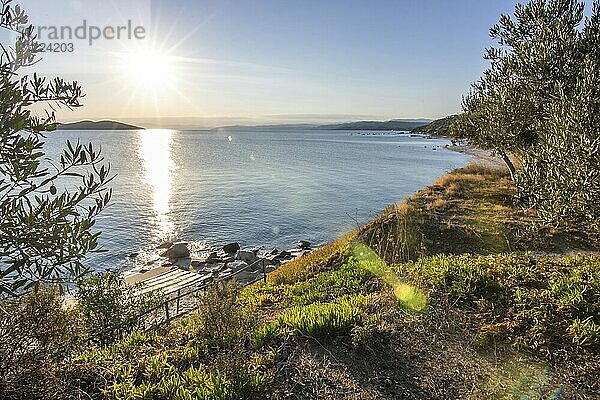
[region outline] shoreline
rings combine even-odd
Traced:
[[[510,202],[511,184],[507,171],[487,167],[475,161],[440,177],[435,182],[387,209],[361,229],[332,241],[320,250],[277,269],[266,277],[266,284],[257,282],[241,290],[242,304],[257,306],[248,316],[259,321],[258,327],[246,331],[253,339],[253,357],[275,348],[275,361],[264,370],[271,374],[264,387],[277,399],[288,399],[290,392],[301,397],[324,387],[314,376],[327,377],[326,387],[338,391],[341,400],[351,388],[359,387],[359,398],[377,398],[365,382],[394,382],[389,396],[396,398],[400,387],[410,394],[422,389],[427,395],[439,394],[442,387],[446,397],[459,398],[468,397],[474,388],[486,389],[485,382],[493,382],[506,359],[517,357],[553,368],[552,385],[562,385],[575,393],[592,394],[596,389],[586,387],[597,371],[597,359],[575,355],[565,360],[549,361],[542,355],[508,346],[495,346],[497,337],[507,344],[531,342],[530,328],[540,328],[547,333],[542,338],[561,349],[570,349],[569,330],[545,321],[528,323],[523,330],[496,321],[515,321],[520,312],[535,313],[537,302],[525,303],[523,312],[515,306],[521,298],[536,299],[540,290],[548,290],[546,298],[551,311],[562,309],[562,294],[550,291],[564,278],[582,288],[589,284],[576,272],[589,267],[596,260],[555,256],[539,259],[523,251],[548,249],[567,244],[561,237],[522,237],[523,241],[515,240],[529,220]],[[195,299],[178,302],[178,295],[171,302],[177,313],[165,313],[168,323],[196,309]],[[417,380],[397,366],[411,359],[430,380]],[[165,350],[162,341],[150,348],[151,354],[167,354],[185,347],[183,340]],[[583,380],[576,365],[588,360]],[[217,311],[220,297],[208,292]],[[322,335],[333,339],[312,342],[313,335]],[[578,316],[572,313],[565,316],[570,323],[576,323]],[[332,365],[351,366],[341,371],[332,369]],[[485,156],[485,151],[468,149],[473,153]],[[533,278],[520,281],[521,272]],[[488,333],[489,327],[503,329]],[[129,363],[135,366],[139,361],[134,358]],[[379,350],[384,350],[388,357],[382,357]],[[483,297],[486,307],[481,307]]]
[[[446,145],[445,148],[449,150],[472,156],[479,160],[482,164],[492,167],[503,167],[504,163],[500,158],[491,154],[491,151],[481,149],[472,145]]]
[[[193,242],[166,242],[158,246],[153,250],[154,254],[148,261],[137,260],[140,253],[134,253],[127,258],[138,266],[119,271],[126,282],[134,284],[153,279],[158,274],[162,274],[169,271],[183,271],[193,273],[212,281],[234,274],[242,284],[255,281],[257,274],[271,272],[283,265],[315,251],[327,244],[313,245],[304,239],[296,242],[296,246],[285,250],[273,249],[267,250],[263,247],[241,248],[238,242],[226,244],[222,246],[215,246],[199,249],[194,246]],[[259,261],[264,263],[264,269],[255,268],[245,271]]]
[[[275,248],[269,251],[264,246],[246,247],[233,253],[227,253],[219,246],[196,247],[194,242],[166,242],[144,253],[133,253],[127,257],[130,265],[119,270],[126,281],[143,283],[144,280],[152,278],[157,271],[163,271],[167,268],[192,272],[214,280],[229,273],[246,267],[259,258],[267,260],[270,264],[267,272],[271,272],[283,265],[339,240],[339,237],[313,247],[308,242],[302,239],[300,242],[308,243],[308,247],[294,247],[282,251]],[[504,165],[500,158],[492,156],[489,151],[483,150],[471,145],[444,145],[445,149],[475,157],[464,166],[473,162],[496,168]],[[186,256],[170,258],[166,254],[172,245],[185,245],[187,252]],[[413,195],[409,194],[403,199],[399,199],[388,206],[396,204]],[[431,185],[429,183],[418,189],[415,193]],[[235,253],[238,251],[244,254],[241,258]],[[365,222],[362,226],[368,225],[373,220]],[[434,138],[449,139],[445,137],[436,137]],[[249,279],[241,279],[242,282]]]

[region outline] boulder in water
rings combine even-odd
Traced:
[[[229,243],[229,244],[224,245],[222,249],[224,253],[231,254],[236,252],[241,249],[239,243]]]
[[[190,253],[186,242],[179,242],[175,243],[164,252],[161,256],[166,257],[170,259],[177,259],[189,257]]]
[[[252,251],[246,251],[238,250],[236,254],[236,260],[238,260],[243,261],[247,263],[251,263],[257,260],[257,258],[256,254]]]
[[[297,246],[302,249],[307,249],[311,247],[311,243],[307,241],[303,240],[301,240],[297,242]]]
[[[203,260],[207,263],[211,263],[211,264],[223,262],[216,252],[211,252],[211,253],[207,255],[207,257]]]

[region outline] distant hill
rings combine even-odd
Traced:
[[[318,125],[316,124],[290,124],[268,125],[245,126],[241,125],[225,126],[212,129],[215,130],[246,130],[255,131],[259,130],[268,131],[272,131],[284,129],[289,130],[315,129],[326,130],[373,130],[377,131],[392,130],[409,131],[417,127],[424,126],[431,122],[431,120],[423,119],[396,119],[387,121],[362,121],[339,123]]]
[[[212,131],[217,131],[222,130],[227,131],[236,130],[259,131],[293,130],[319,129],[319,125],[311,124],[278,124],[276,125],[233,125],[223,126],[215,128],[209,129]]]
[[[416,127],[412,129],[412,133],[417,133],[433,135],[442,136],[449,136],[449,129],[451,124],[458,115],[452,115],[436,120],[435,120],[428,124],[423,126]]]
[[[145,129],[140,127],[136,126],[115,121],[103,120],[105,121],[95,121],[86,120],[72,123],[59,124],[56,130],[136,130]]]
[[[394,119],[387,121],[362,121],[343,123],[323,125],[318,126],[321,129],[346,130],[392,130],[409,131],[417,127],[424,126],[432,121],[423,119],[417,120]]]

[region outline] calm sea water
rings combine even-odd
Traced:
[[[53,133],[47,141],[46,150],[49,155],[57,155],[67,139],[102,145],[103,154],[117,176],[111,183],[113,194],[111,205],[98,217],[96,229],[102,231],[101,244],[109,252],[91,256],[87,262],[95,269],[118,268],[128,264],[127,255],[134,252],[144,252],[167,239],[185,240],[199,244],[218,245],[235,240],[245,246],[259,246],[289,248],[298,240],[303,239],[318,243],[330,241],[359,224],[366,222],[391,204],[399,201],[446,172],[467,163],[469,156],[442,148],[449,141],[400,135],[364,136],[352,131],[328,131],[250,132],[238,131],[204,132],[156,130],[139,131],[66,131]]]

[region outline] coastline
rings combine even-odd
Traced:
[[[521,315],[536,313],[535,303],[516,303],[520,298],[537,299],[539,288],[511,277],[526,273],[547,291],[551,312],[563,311],[561,294],[550,291],[560,279],[567,279],[579,287],[587,287],[577,271],[596,265],[600,258],[568,258],[550,255],[539,258],[526,251],[534,250],[545,251],[554,246],[562,247],[566,243],[556,236],[521,236],[522,228],[532,220],[511,203],[512,183],[507,171],[486,165],[476,159],[501,165],[483,150],[460,147],[456,150],[477,157],[469,165],[452,171],[388,208],[373,220],[311,253],[286,263],[263,278],[259,271],[255,281],[236,289],[200,287],[203,297],[182,298],[178,288],[169,288],[174,297],[165,303],[165,326],[176,320],[181,320],[166,337],[175,339],[166,350],[162,342],[139,345],[140,352],[169,355],[182,350],[189,337],[188,331],[177,328],[193,326],[207,312],[189,315],[196,310],[222,310],[221,300],[230,292],[238,299],[236,312],[261,322],[242,331],[249,338],[248,355],[256,358],[274,354],[262,367],[269,378],[261,388],[272,394],[271,399],[288,399],[290,392],[304,398],[323,390],[331,390],[333,399],[343,399],[350,390],[355,390],[356,398],[397,398],[400,393],[414,393],[420,389],[428,399],[440,393],[446,398],[466,398],[475,388],[487,398],[495,397],[485,382],[495,382],[498,371],[505,367],[495,354],[504,359],[523,359],[524,366],[518,365],[519,370],[529,374],[533,365],[547,365],[553,372],[547,383],[584,396],[597,392],[597,387],[588,385],[597,371],[597,360],[592,353],[573,353],[559,363],[548,360],[532,351],[528,352],[496,343],[532,343],[529,328],[549,333],[542,337],[561,349],[570,350],[569,330],[551,325],[552,321],[524,322],[527,329],[519,330],[496,320],[512,321],[518,318],[516,304],[524,308]],[[398,366],[408,359],[429,379],[415,379]],[[117,359],[119,369],[124,364],[137,368],[138,359],[126,357]],[[179,376],[185,373],[171,368],[165,375]],[[569,323],[576,323],[577,315],[565,313]],[[520,376],[507,378],[507,383],[523,381]],[[583,370],[577,367],[583,359],[590,361]],[[235,358],[229,351],[223,359],[230,360]],[[232,254],[224,249],[216,255]],[[375,382],[377,390],[364,382]],[[377,353],[380,349],[386,352],[386,358]],[[210,304],[197,299],[212,299]],[[547,269],[553,272],[548,281]],[[492,307],[501,314],[490,313]]]
[[[444,146],[449,150],[469,155],[474,157],[481,163],[487,166],[494,167],[503,167],[504,165],[503,161],[499,157],[492,155],[490,151],[481,149],[472,145],[448,145]]]
[[[297,246],[279,250],[275,248],[268,250],[263,246],[247,247],[241,249],[243,260],[235,253],[228,253],[223,251],[220,245],[198,247],[195,242],[164,243],[153,250],[149,249],[145,252],[133,253],[127,257],[129,264],[120,270],[127,282],[134,283],[144,283],[145,280],[153,278],[155,274],[163,272],[167,269],[193,272],[210,279],[217,280],[231,273],[244,268],[258,259],[265,259],[269,265],[267,272],[270,273],[286,263],[296,260],[340,239],[336,237],[327,242],[311,247],[309,242],[303,240],[299,241],[308,243],[309,247],[302,248]],[[496,168],[504,166],[501,159],[493,156],[489,152],[470,145],[444,145],[446,149],[474,157],[463,166],[475,163],[482,164],[488,167]],[[169,257],[161,253],[173,244],[186,246],[187,250],[184,257]],[[433,182],[429,182],[412,193],[389,204],[388,207],[393,207],[411,197],[416,193],[431,186]],[[255,276],[261,271],[257,270],[247,276],[241,276],[237,279],[243,284],[255,281]],[[360,226],[363,227],[368,225],[379,217],[375,217]],[[442,139],[449,139],[445,137],[434,137]]]

